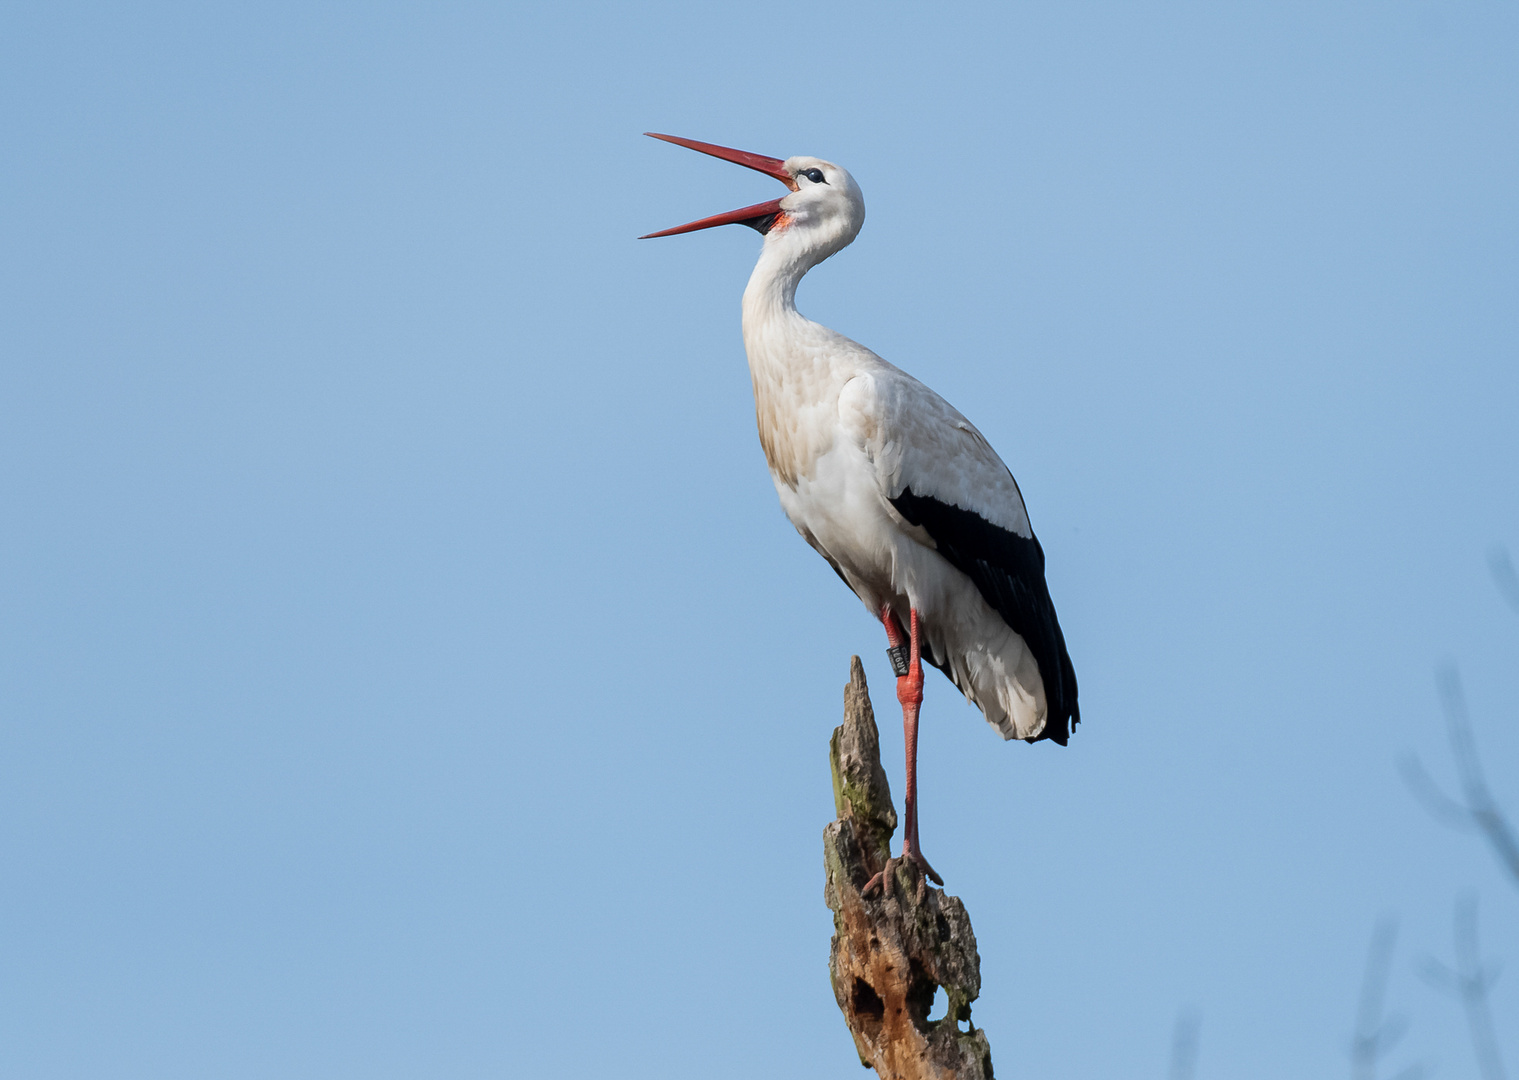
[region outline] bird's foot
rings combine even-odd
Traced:
[[[869,898],[874,893],[879,891],[883,900],[889,898],[897,867],[902,860],[897,857],[890,857],[881,870],[871,877],[861,891],[861,897]]]
[[[942,886],[944,882],[942,878],[917,850],[907,850],[900,856],[889,858],[881,871],[872,876],[861,891],[862,897],[869,898],[874,893],[879,891],[883,900],[890,896],[896,877],[896,871],[903,862],[911,863],[919,872],[915,899],[922,901],[926,895],[927,881],[931,880],[937,885]]]
[[[914,850],[904,853],[904,857],[909,858],[918,868],[924,876],[935,884],[942,887],[944,883],[942,878],[919,852]]]

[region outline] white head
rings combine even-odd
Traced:
[[[657,232],[640,239],[666,236],[733,223],[748,225],[764,235],[767,255],[773,251],[804,269],[817,264],[853,242],[864,222],[865,210],[862,192],[848,172],[835,164],[814,157],[796,156],[783,160],[672,136],[646,133],[654,137],[749,167],[781,180],[792,192],[784,197]]]
[[[851,175],[842,167],[815,157],[795,156],[785,160],[784,168],[792,174],[797,185],[794,191],[780,200],[780,213],[766,234],[766,246],[781,245],[806,253],[808,265],[815,265],[850,244],[860,232],[865,216],[863,195]]]

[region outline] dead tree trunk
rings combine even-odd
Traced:
[[[829,965],[833,988],[864,1066],[874,1067],[883,1080],[993,1080],[988,1040],[970,1022],[970,1004],[980,994],[979,958],[969,918],[960,900],[929,886],[915,866],[901,861],[886,889],[867,900],[860,894],[867,881],[886,863],[897,818],[879,756],[878,734],[861,661],[854,656],[845,696],[845,723],[834,731],[829,751],[838,819],[825,828],[825,901],[833,913],[835,928]],[[942,987],[947,1001],[945,1016],[929,1019],[936,989]]]

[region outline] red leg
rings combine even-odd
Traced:
[[[936,884],[943,884],[942,879],[929,865],[920,850],[917,821],[917,794],[916,773],[919,714],[923,697],[924,678],[921,663],[921,652],[919,616],[915,608],[910,610],[910,647],[908,675],[899,678],[897,695],[903,709],[905,749],[906,793],[904,799],[904,834],[903,857],[911,860]]]
[[[909,656],[906,674],[898,677],[897,697],[903,708],[904,734],[906,757],[906,793],[904,799],[904,825],[902,858],[912,862],[929,878],[937,884],[943,884],[942,878],[933,870],[919,850],[916,773],[918,723],[923,694],[919,616],[914,607],[910,612]],[[883,608],[882,617],[890,645],[897,649],[903,644],[901,627],[889,606]],[[871,893],[878,884],[884,889],[890,889],[891,862],[867,883],[864,892]]]

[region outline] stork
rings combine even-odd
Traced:
[[[798,531],[884,626],[903,714],[906,767],[902,856],[938,885],[944,883],[920,851],[917,812],[917,735],[923,692],[923,660],[941,669],[1004,739],[1065,743],[1079,718],[1076,678],[1044,576],[1045,560],[1016,481],[980,431],[932,389],[857,343],[800,315],[794,302],[798,284],[807,271],[853,242],[866,216],[861,190],[846,169],[807,155],[778,159],[665,134],[647,135],[768,174],[791,190],[780,198],[649,234],[641,240],[732,224],[748,225],[764,237],[761,254],[742,297],[742,329],[753,385],[760,442],[784,512]],[[865,892],[890,891],[896,858],[867,883]]]

